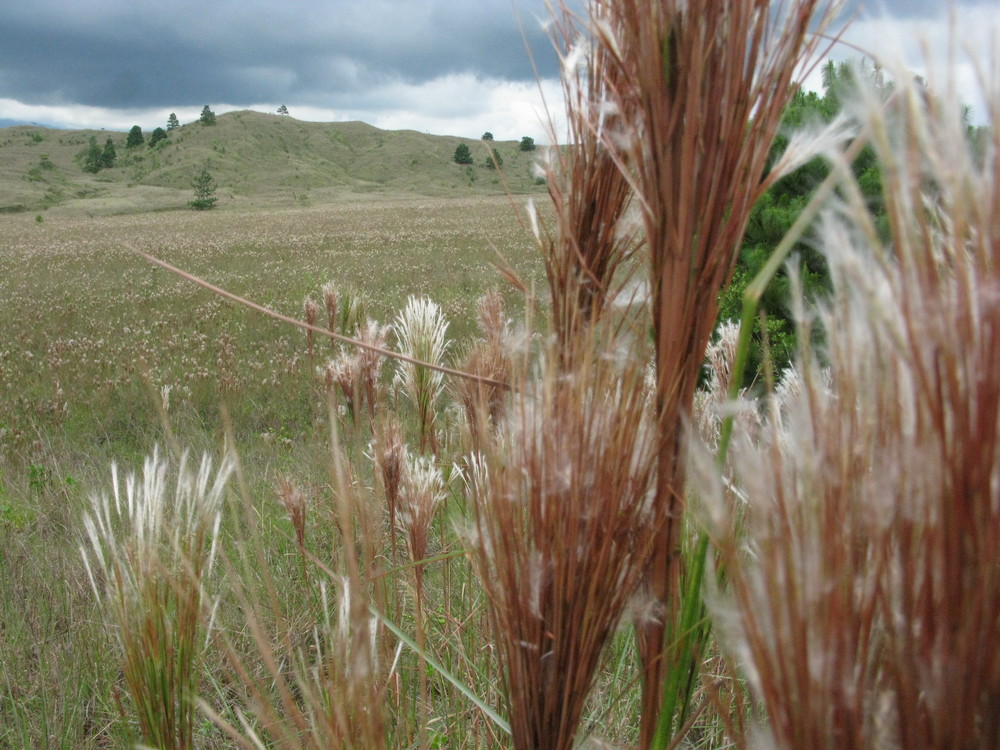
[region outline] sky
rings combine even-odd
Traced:
[[[0,125],[28,122],[59,127],[125,131],[137,123],[146,131],[165,124],[171,111],[184,123],[196,120],[206,104],[217,114],[243,108],[273,113],[283,103],[297,119],[323,122],[361,120],[384,129],[409,129],[435,134],[477,138],[488,130],[499,140],[516,140],[526,135],[546,143],[545,104],[557,115],[561,100],[557,61],[545,30],[545,0],[6,0],[0,4]],[[944,58],[950,34],[984,63],[991,40],[1000,41],[1000,0],[954,0],[955,28],[949,26],[946,0],[850,0],[857,13],[843,40],[880,55],[895,43],[915,73],[928,74],[921,45]],[[974,119],[982,115],[972,62],[960,51],[958,77],[964,100],[971,104]],[[857,59],[862,53],[845,43],[830,52],[835,59]],[[812,76],[805,86],[819,89],[818,76]]]

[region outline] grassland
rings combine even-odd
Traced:
[[[435,197],[536,192],[540,190],[532,173],[533,153],[520,151],[517,142],[492,142],[503,158],[503,175],[486,167],[487,145],[480,141],[408,131],[384,131],[361,122],[313,123],[250,111],[221,114],[213,127],[191,122],[172,131],[168,139],[153,147],[125,148],[126,133],[82,130],[58,130],[29,126],[0,129],[0,213],[48,211],[57,214],[99,215],[183,208],[191,198],[191,180],[206,166],[218,182],[221,207],[256,208],[320,205],[347,197],[421,195]],[[93,175],[82,171],[82,157],[92,136],[101,147],[110,136],[118,154],[116,166]],[[458,144],[470,145],[475,164],[459,165],[452,160]]]
[[[502,260],[529,284],[542,272],[528,232],[513,219],[517,210],[504,198],[378,200],[371,197],[322,207],[243,211],[145,213],[94,218],[50,215],[40,224],[29,214],[3,216],[5,243],[0,258],[0,294],[5,306],[0,353],[0,647],[0,747],[127,747],[136,741],[134,724],[119,713],[118,700],[125,701],[113,645],[86,581],[79,554],[87,497],[109,487],[111,462],[135,471],[155,445],[168,446],[161,407],[176,441],[193,450],[218,453],[224,429],[220,408],[226,406],[253,500],[274,536],[268,553],[283,591],[297,590],[287,612],[302,627],[319,591],[301,581],[289,537],[291,527],[278,497],[279,479],[288,478],[310,494],[309,539],[311,553],[329,561],[336,535],[323,488],[329,484],[326,391],[315,369],[336,353],[327,341],[315,341],[311,357],[306,334],[223,300],[140,259],[130,249],[142,249],[278,311],[301,319],[307,295],[323,305],[322,285],[335,281],[342,304],[389,323],[411,295],[427,295],[440,303],[449,322],[450,356],[456,359],[475,329],[475,302],[485,289],[504,286],[493,264]],[[442,618],[441,657],[455,660],[469,634]],[[454,550],[457,543],[446,519],[457,511],[450,501],[440,511],[435,552]],[[470,578],[464,562],[452,561],[427,573]],[[197,746],[225,746],[217,732],[206,729]],[[350,449],[357,456],[368,438],[359,430]],[[222,680],[230,670],[217,661],[210,680]],[[467,604],[481,629],[481,605],[474,598]],[[451,616],[453,603],[437,601],[438,617]],[[407,597],[405,580],[395,597]],[[394,597],[396,614],[407,608]]]

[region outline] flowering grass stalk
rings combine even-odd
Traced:
[[[774,5],[768,0],[734,3],[670,0],[619,0],[594,4],[592,27],[598,44],[604,48],[613,106],[621,113],[622,130],[618,134],[642,216],[648,254],[656,369],[656,411],[659,431],[657,501],[664,506],[666,520],[646,579],[650,594],[671,611],[679,609],[680,522],[684,484],[682,421],[690,414],[705,350],[716,321],[718,293],[729,280],[750,209],[777,174],[764,178],[767,156],[792,89],[792,77],[818,44],[809,32],[816,22],[822,27],[832,4],[821,0],[800,0]],[[644,671],[641,747],[649,747],[661,721],[674,722],[676,717],[660,717],[664,677],[670,669],[687,669],[688,654],[667,654],[664,623],[641,624],[638,633]]]
[[[438,365],[442,364],[449,344],[446,335],[448,324],[439,305],[428,298],[411,296],[403,310],[397,315],[395,326],[400,353],[410,358]],[[435,431],[437,402],[444,388],[442,373],[411,362],[401,361],[398,366],[395,381],[413,404],[417,411],[421,437],[420,450],[434,449],[436,445]]]
[[[141,479],[129,474],[122,488],[117,470],[113,469],[113,494],[91,495],[91,509],[84,521],[87,539],[80,549],[94,593],[103,601],[109,622],[114,626],[122,654],[122,668],[144,742],[152,747],[185,750],[192,748],[199,661],[205,635],[206,581],[213,567],[225,485],[232,466],[227,458],[213,478],[210,458],[205,456],[195,472],[183,457],[173,477],[169,476],[169,464],[155,453],[145,461]]]
[[[768,717],[760,731],[771,745],[783,748],[830,747],[989,748],[1000,742],[995,708],[1000,697],[1000,658],[992,646],[1000,637],[1000,574],[994,553],[1000,537],[1000,281],[995,255],[1000,244],[1000,143],[995,129],[981,152],[972,147],[949,81],[928,91],[901,67],[887,67],[896,82],[889,104],[862,88],[855,112],[880,162],[891,244],[883,245],[857,184],[836,154],[842,199],[824,219],[820,233],[834,283],[834,296],[818,315],[826,343],[817,351],[804,350],[794,387],[771,401],[768,425],[757,442],[734,440],[732,452],[739,501],[714,478],[702,486],[704,496],[715,498],[708,517],[729,581],[717,604],[719,619]],[[985,97],[992,122],[1000,112],[1000,72],[994,68]]]
[[[473,464],[472,481],[476,512],[470,544],[477,573],[489,597],[493,635],[504,669],[505,692],[514,748],[568,750],[577,738],[579,722],[604,648],[617,625],[643,571],[659,522],[650,495],[654,475],[655,439],[646,418],[643,367],[632,358],[620,363],[611,356],[572,354],[577,370],[568,374],[553,358],[538,382],[518,388],[495,447]]]

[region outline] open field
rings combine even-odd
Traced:
[[[364,315],[388,324],[411,295],[427,295],[440,303],[449,321],[450,358],[457,358],[475,328],[475,302],[484,290],[505,285],[493,265],[501,256],[527,282],[537,281],[541,269],[529,233],[514,220],[517,210],[505,198],[464,199],[362,200],[309,209],[152,213],[98,218],[6,216],[0,263],[0,295],[5,307],[0,343],[0,652],[4,654],[0,683],[0,747],[127,747],[136,740],[133,723],[119,717],[118,699],[124,700],[113,649],[86,581],[78,550],[88,495],[109,488],[112,461],[133,472],[156,444],[166,451],[171,439],[193,450],[219,454],[224,426],[219,406],[226,406],[253,500],[267,526],[278,525],[269,541],[277,578],[300,592],[288,600],[290,618],[304,618],[316,603],[317,591],[299,579],[288,536],[291,528],[278,499],[279,480],[286,477],[307,489],[312,504],[308,537],[313,554],[332,555],[333,526],[322,488],[329,480],[328,415],[323,381],[315,369],[335,352],[328,341],[315,340],[312,358],[305,333],[220,299],[130,253],[140,248],[217,284],[291,316],[303,318],[303,300],[311,294],[327,320],[321,286],[335,281],[345,313],[352,296]],[[470,577],[461,559],[427,574]],[[444,518],[456,510],[446,503],[438,520],[451,542],[434,542],[453,550],[456,542]],[[456,629],[441,640],[444,656],[464,636]],[[207,730],[197,746],[221,746],[218,734]],[[404,418],[408,407],[401,396],[393,401]],[[164,407],[173,435],[166,434],[160,408]],[[212,681],[229,672],[215,666]],[[407,597],[405,581],[393,597]],[[368,441],[361,430],[350,439]],[[397,614],[406,608],[393,598]]]

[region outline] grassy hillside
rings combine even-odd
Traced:
[[[126,133],[88,130],[67,131],[25,126],[0,129],[0,212],[39,211],[57,206],[62,212],[115,213],[183,207],[191,197],[191,179],[207,165],[219,185],[220,206],[308,204],[367,193],[437,196],[502,193],[506,189],[516,193],[539,190],[530,171],[536,154],[521,152],[516,141],[493,143],[503,159],[503,175],[486,167],[487,145],[479,141],[407,131],[383,131],[361,122],[329,123],[302,122],[291,117],[244,111],[220,115],[214,127],[192,122],[171,132],[169,139],[152,148],[125,149]],[[119,154],[116,166],[91,176],[82,169],[82,157],[92,135],[102,147],[110,135]],[[467,167],[453,163],[455,147],[464,142],[471,146],[476,163]]]

